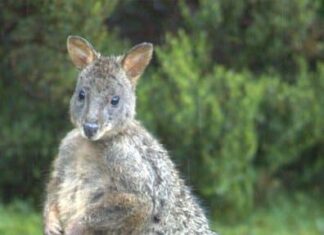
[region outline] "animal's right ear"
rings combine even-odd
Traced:
[[[96,59],[97,59],[99,55],[88,41],[81,37],[77,36],[69,36],[67,39],[67,49],[70,57],[75,66],[79,69],[82,69],[92,62]]]

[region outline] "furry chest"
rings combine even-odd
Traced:
[[[99,150],[88,145],[78,145],[78,147],[70,150],[61,161],[64,165],[62,173],[63,179],[58,191],[58,197],[60,216],[63,224],[67,224],[69,220],[76,218],[84,213],[85,209],[100,196],[114,192],[139,192],[151,195],[153,188],[153,171],[147,162],[143,161],[142,157],[136,149],[130,146],[125,147],[117,145],[110,146],[106,149]]]
[[[64,154],[61,160],[61,165],[65,164],[61,169],[62,182],[61,182],[57,193],[58,195],[58,202],[61,219],[64,225],[70,220],[77,217],[83,213],[86,208],[90,205],[96,195],[101,194],[111,186],[111,181],[108,173],[108,169],[100,158],[98,152],[88,146],[79,146],[79,148],[74,149]]]
[[[126,145],[112,148],[108,151],[106,151],[106,155],[105,157],[106,163],[111,179],[113,183],[116,187],[117,191],[140,192],[152,191],[152,187],[153,177],[154,173],[147,161],[144,161],[142,157],[138,151],[132,146]]]

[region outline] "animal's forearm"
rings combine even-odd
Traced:
[[[101,230],[102,229],[113,229],[128,228],[130,229],[139,228],[151,217],[152,211],[152,199],[144,196],[128,193],[110,193],[109,195],[105,195],[95,203],[88,208],[84,217],[83,218],[84,223],[89,227],[95,229]]]
[[[51,177],[51,178],[48,184],[47,183],[46,195],[46,199],[44,207],[44,213],[45,213],[50,209],[51,205],[55,203],[56,199],[56,194],[59,183],[59,179],[55,177]]]
[[[44,234],[47,235],[57,234],[61,234],[62,230],[61,224],[59,218],[59,212],[57,203],[56,198],[56,193],[55,193],[59,183],[58,179],[53,177],[50,181],[47,186],[47,197],[45,202],[43,211],[44,227]]]

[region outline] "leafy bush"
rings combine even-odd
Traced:
[[[301,56],[313,62],[320,59],[323,52],[321,48],[323,45],[321,39],[323,31],[319,26],[321,22],[318,15],[320,1],[304,0],[289,0],[261,1],[257,0],[245,1],[232,1],[224,0],[216,1],[200,0],[198,3],[199,7],[191,7],[183,1],[180,1],[180,10],[184,24],[184,28],[193,36],[198,34],[203,31],[208,35],[209,42],[212,46],[213,58],[218,62],[226,65],[231,68],[240,69],[249,68],[252,72],[261,73],[265,71],[279,71],[285,79],[294,80],[295,71],[298,71],[298,60]]]
[[[68,59],[65,47],[66,36],[76,34],[86,37],[104,54],[123,52],[130,45],[117,32],[136,41],[146,35],[162,43],[157,46],[154,62],[138,85],[138,108],[139,118],[166,146],[194,191],[202,197],[213,215],[225,214],[232,218],[245,215],[254,208],[257,202],[269,199],[283,188],[303,187],[309,190],[321,190],[324,164],[323,156],[324,150],[324,98],[322,94],[324,86],[324,67],[321,61],[323,49],[322,1],[301,0],[267,1],[178,1],[175,7],[172,2],[151,1],[154,9],[160,10],[162,14],[146,14],[143,19],[140,1],[125,1],[121,4],[116,1],[72,1],[47,2],[35,1],[12,2],[6,1],[0,3],[0,22],[3,26],[0,41],[0,68],[2,72],[0,82],[0,121],[2,128],[0,134],[0,191],[1,199],[7,201],[17,197],[39,202],[49,164],[57,151],[58,142],[70,127],[68,120],[68,102],[74,86],[76,71]],[[111,16],[116,15],[131,22],[126,30],[106,28]],[[146,30],[157,26],[148,17],[161,17],[159,35],[143,34]],[[122,5],[131,11],[132,18],[126,18],[118,11]],[[129,36],[132,29],[140,30],[140,36]],[[151,3],[144,3],[148,10]]]
[[[202,32],[197,38],[190,37],[181,30],[178,35],[166,37],[166,45],[157,49],[157,58],[160,65],[159,69],[140,85],[139,107],[142,117],[169,148],[182,169],[200,195],[207,199],[213,212],[234,212],[235,216],[244,214],[253,208],[254,200],[262,198],[261,192],[267,195],[281,187],[284,182],[281,173],[282,169],[293,164],[302,164],[308,156],[303,155],[304,151],[322,143],[323,139],[323,98],[318,96],[323,87],[323,78],[324,74],[321,69],[316,73],[309,73],[305,66],[300,66],[301,70],[295,84],[290,84],[282,80],[280,76],[263,75],[258,77],[246,71],[235,72],[213,63],[206,37]],[[316,170],[323,169],[323,162],[318,154],[311,163],[313,172],[308,172],[309,181],[321,172]],[[296,177],[291,179],[299,181],[300,177]]]
[[[66,53],[66,39],[69,34],[76,34],[85,36],[95,44],[99,50],[110,52],[115,51],[119,52],[126,47],[124,42],[116,39],[113,32],[107,32],[103,23],[105,18],[113,9],[116,1],[98,1],[94,3],[87,1],[57,1],[45,3],[41,1],[29,1],[17,2],[7,1],[1,3],[1,16],[0,21],[3,26],[2,31],[0,55],[2,59],[1,64],[2,77],[0,81],[1,104],[0,109],[0,121],[2,128],[0,136],[2,140],[0,144],[1,153],[0,162],[1,175],[0,180],[0,190],[3,200],[10,200],[15,197],[20,197],[32,199],[38,202],[43,190],[44,178],[49,168],[49,163],[56,153],[59,139],[65,134],[68,128],[68,101],[74,87],[76,72]]]
[[[167,46],[157,51],[157,56],[161,65],[160,73],[145,81],[143,95],[146,99],[140,101],[140,105],[145,102],[144,109],[151,108],[150,114],[152,123],[160,137],[164,137],[165,144],[170,147],[172,152],[200,194],[207,198],[213,203],[227,207],[230,203],[237,209],[242,211],[252,207],[253,193],[253,187],[256,173],[252,163],[257,147],[256,121],[258,108],[261,101],[263,89],[263,83],[253,79],[250,73],[236,73],[225,69],[221,66],[215,65],[214,69],[208,72],[204,72],[204,64],[208,58],[205,38],[202,34],[198,41],[194,42],[181,31],[179,37],[169,38]],[[147,113],[143,109],[140,113]]]

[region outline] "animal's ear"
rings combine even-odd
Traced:
[[[149,63],[152,57],[153,49],[153,44],[144,42],[135,46],[126,53],[122,60],[122,66],[126,73],[132,84],[135,85],[138,79],[145,69],[146,67]]]
[[[88,41],[81,37],[77,36],[69,36],[67,39],[67,49],[70,57],[75,66],[79,69],[81,69],[85,67],[96,59],[98,58],[99,54],[95,51],[93,47]]]

